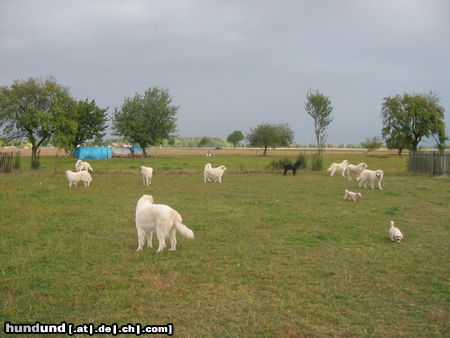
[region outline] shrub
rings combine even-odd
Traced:
[[[321,171],[323,167],[323,158],[321,154],[320,154],[317,153],[312,156],[312,170],[315,171]]]

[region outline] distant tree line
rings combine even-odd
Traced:
[[[142,94],[136,93],[133,97],[125,98],[122,106],[114,108],[111,119],[108,118],[108,107],[99,107],[93,99],[76,100],[72,96],[69,89],[57,83],[53,77],[14,80],[11,85],[0,87],[0,146],[26,141],[32,146],[31,168],[39,167],[39,148],[48,144],[71,151],[78,146],[86,143],[101,144],[110,121],[114,133],[126,142],[138,145],[145,150],[148,146],[214,147],[231,145],[235,148],[245,140],[249,146],[262,148],[264,156],[268,149],[293,145],[294,133],[287,123],[262,123],[253,128],[245,135],[239,130],[232,131],[225,140],[218,138],[204,136],[199,138],[181,138],[176,136],[176,117],[179,107],[172,104],[172,97],[167,89],[151,87]],[[447,139],[444,120],[444,108],[440,105],[438,97],[434,92],[422,94],[409,94],[397,95],[384,98],[381,110],[382,126],[381,135],[389,149],[396,149],[401,153],[405,149],[416,151],[421,140],[433,138],[438,148],[443,150]],[[315,146],[318,150],[316,167],[320,169],[321,149],[331,146],[326,143],[328,125],[333,121],[331,99],[317,90],[311,90],[307,93],[303,108],[312,119],[316,141]],[[364,139],[360,146],[370,151],[383,146],[383,141],[378,137]]]

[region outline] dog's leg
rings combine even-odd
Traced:
[[[136,251],[141,251],[143,248],[145,240],[146,234],[144,230],[140,228],[137,229],[138,233],[138,247]]]
[[[166,225],[163,223],[161,223],[156,225],[156,232],[159,244],[157,251],[159,253],[163,251],[163,250],[166,246],[165,239],[167,235],[166,229]]]
[[[171,230],[169,235],[171,246],[169,250],[170,251],[175,251],[176,249],[177,240],[176,239],[176,229],[174,226]]]
[[[150,248],[154,247],[152,245],[153,234],[153,230],[151,230],[149,235],[148,238],[148,239],[147,243],[149,248]]]
[[[296,169],[293,170],[293,175],[296,175]]]

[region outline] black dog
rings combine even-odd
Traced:
[[[296,170],[301,166],[301,162],[300,161],[296,161],[294,164],[290,163],[286,163],[284,164],[280,161],[279,161],[280,163],[283,167],[284,171],[283,175],[286,175],[289,170],[291,170],[293,171],[293,175],[296,175]]]

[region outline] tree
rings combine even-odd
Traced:
[[[288,124],[280,124],[276,125],[272,124],[264,123],[259,125],[255,129],[251,129],[247,137],[247,138],[251,146],[260,147],[264,149],[263,155],[266,155],[268,147],[275,148],[278,146],[288,146],[292,143],[293,139],[293,132]]]
[[[333,121],[331,115],[332,109],[331,102],[328,97],[324,95],[317,90],[314,91],[310,90],[307,95],[304,104],[304,108],[308,115],[312,117],[314,121],[314,131],[316,136],[316,140],[319,154],[326,140],[326,129],[328,125]]]
[[[367,152],[374,151],[382,147],[383,145],[382,141],[379,139],[380,138],[376,136],[371,138],[366,138],[362,143],[361,141],[361,146],[365,149],[367,149]]]
[[[81,100],[77,102],[75,109],[74,119],[76,119],[78,127],[75,135],[71,143],[74,148],[89,140],[100,141],[105,135],[105,130],[107,127],[107,113],[108,108],[103,109],[98,107],[94,100],[89,101],[87,98],[85,100]]]
[[[406,93],[403,96],[397,95],[393,97],[386,97],[383,102],[381,115],[383,120],[382,136],[385,140],[389,140],[389,144],[407,148],[416,151],[420,142],[423,138],[432,136],[436,139],[440,150],[444,146],[446,139],[444,116],[444,108],[440,105],[438,96],[432,92],[425,94],[418,94],[410,95]]]
[[[234,147],[234,148],[245,138],[242,132],[237,130],[236,130],[227,136],[227,142],[232,143]]]
[[[114,112],[113,125],[115,132],[132,143],[138,144],[144,151],[144,156],[146,156],[146,147],[162,143],[164,139],[169,139],[176,128],[176,115],[178,107],[171,104],[172,100],[168,90],[154,87],[149,89],[142,95],[136,93],[133,98],[126,98],[120,109],[116,108]]]
[[[53,141],[56,143],[60,140],[65,139],[69,139],[74,136],[77,125],[77,122],[72,119],[75,103],[69,92],[68,88],[59,85],[51,76],[45,79],[37,78],[30,78],[27,80],[15,80],[10,87],[4,87],[0,88],[0,105],[1,115],[0,126],[9,139],[21,139],[25,138],[32,144],[32,150],[31,167],[35,168],[39,167],[38,151],[40,146]]]
[[[209,138],[205,136],[201,138],[198,144],[199,147],[203,147],[208,145],[211,142]]]

